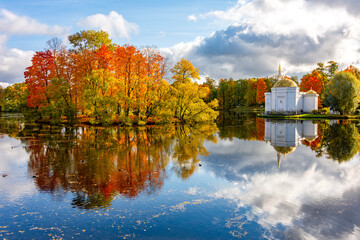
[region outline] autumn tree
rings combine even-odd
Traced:
[[[209,95],[204,99],[206,102],[210,102],[216,98],[217,98],[217,85],[215,80],[208,77],[204,78],[207,80],[203,83],[203,86],[207,86],[209,89]]]
[[[192,80],[199,79],[199,70],[192,65],[191,62],[185,59],[181,59],[170,71],[174,74],[172,78],[175,80],[172,86],[171,91],[173,98],[173,104],[174,114],[180,121],[185,122],[199,122],[210,121],[215,120],[218,114],[212,109],[217,107],[218,103],[217,98],[209,103],[205,103],[203,99],[209,94],[209,88],[200,86]]]
[[[51,83],[51,79],[55,77],[55,59],[50,50],[36,52],[32,59],[32,65],[26,68],[26,70],[24,73],[25,78],[25,82],[29,91],[29,96],[27,100],[27,106],[33,108],[40,109],[49,105],[50,103],[50,99],[47,91],[49,86]]]
[[[263,78],[260,78],[259,80],[258,78],[257,85],[256,100],[257,104],[261,104],[260,105],[265,103],[265,94],[267,87],[265,82]]]
[[[302,77],[300,85],[300,91],[306,92],[310,90],[314,90],[320,96],[318,100],[318,106],[322,107],[323,95],[323,83],[322,83],[320,74],[317,72],[313,72],[308,74],[307,74]]]
[[[199,73],[199,69],[194,67],[190,61],[184,58],[183,58],[177,63],[176,63],[174,67],[170,70],[173,74],[172,78],[175,82],[173,83],[181,83],[192,82],[192,80],[200,80]]]
[[[328,84],[325,89],[325,93],[324,104],[334,110],[340,112],[340,114],[350,114],[355,111],[360,101],[359,96],[360,84],[358,79],[352,73],[348,72],[340,72],[335,74]]]
[[[356,76],[358,80],[359,79],[360,81],[360,70],[352,65],[351,65],[345,69],[344,72],[350,72]]]
[[[86,77],[87,82],[84,94],[84,100],[86,109],[85,113],[91,117],[91,123],[98,124],[100,123],[106,125],[113,123],[114,117],[116,110],[116,103],[115,99],[111,97],[111,92],[113,87],[115,83],[115,79],[110,72],[103,69],[93,70],[92,74]]]
[[[8,112],[19,112],[23,110],[26,106],[26,101],[29,94],[26,86],[25,83],[16,83],[14,84],[9,86],[2,90],[0,88],[0,95],[2,95],[2,110]]]
[[[79,52],[85,49],[92,50],[96,50],[100,48],[103,45],[114,47],[114,45],[109,37],[108,33],[102,30],[98,31],[92,30],[85,30],[78,32],[69,36],[68,39],[71,44],[72,44],[73,48],[74,51],[78,51]]]
[[[266,84],[267,87],[266,92],[271,92],[271,88],[274,86],[277,81],[277,79],[273,77],[268,77],[264,78],[264,80]]]
[[[257,95],[257,80],[255,79],[250,79],[248,82],[248,90],[245,97],[246,99],[247,106],[251,106],[256,105]]]
[[[137,108],[139,114],[139,107],[138,102],[145,92],[143,80],[145,76],[145,59],[142,55],[140,51],[134,46],[130,45],[125,45],[123,46],[119,46],[115,49],[112,63],[116,79],[117,79],[117,86],[119,89],[119,93],[117,97],[117,101],[118,105],[124,109],[125,117],[129,117],[130,111],[132,107]]]
[[[145,118],[151,117],[156,115],[160,116],[166,111],[165,102],[168,97],[170,86],[167,81],[162,80],[165,74],[166,64],[165,60],[158,50],[150,48],[144,48],[141,52],[144,57],[145,64],[144,65],[145,75],[144,84],[143,88],[145,88],[142,96],[139,100],[138,106],[142,106],[139,109],[141,115],[147,117]]]

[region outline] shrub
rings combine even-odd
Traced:
[[[328,115],[330,112],[330,108],[329,107],[325,107],[321,109],[320,112],[321,114]]]

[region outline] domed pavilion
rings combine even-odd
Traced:
[[[279,65],[278,81],[275,84],[271,89],[271,92],[265,92],[265,114],[295,114],[310,113],[314,110],[318,110],[318,94],[314,90],[310,90],[307,92],[300,92],[299,88],[295,82],[289,78],[281,74],[281,66]]]

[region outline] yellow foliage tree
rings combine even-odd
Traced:
[[[200,122],[211,121],[215,120],[219,113],[213,110],[213,109],[218,107],[218,103],[217,99],[215,99],[209,103],[205,103],[204,100],[209,93],[209,88],[200,86],[196,83],[191,80],[200,79],[199,74],[199,70],[192,65],[191,62],[185,59],[183,59],[175,65],[170,71],[174,74],[172,78],[175,80],[173,84],[171,90],[173,99],[174,109],[174,114],[180,121],[185,122]]]

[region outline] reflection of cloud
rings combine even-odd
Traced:
[[[32,181],[26,177],[27,175],[27,162],[29,157],[24,148],[18,147],[21,143],[20,141],[11,138],[7,136],[3,137],[5,138],[0,138],[0,150],[1,154],[0,159],[0,174],[7,174],[7,177],[1,177],[0,182],[0,195],[11,201],[14,201],[26,195],[29,195],[33,193],[35,189],[35,187]]]
[[[266,229],[270,231],[275,231],[279,224],[286,227],[286,236],[291,238],[310,239],[328,238],[334,236],[338,238],[359,236],[360,218],[358,212],[360,205],[360,174],[360,162],[356,157],[347,164],[341,164],[325,158],[315,159],[315,153],[303,146],[299,146],[297,150],[289,155],[284,162],[282,169],[277,169],[275,159],[269,156],[276,154],[275,150],[270,154],[266,143],[234,141],[234,146],[222,146],[221,152],[232,152],[224,159],[211,158],[213,153],[217,154],[219,149],[209,147],[210,157],[202,160],[217,176],[223,176],[235,184],[231,186],[220,190],[214,193],[215,197],[228,199],[238,204],[239,208],[251,206],[251,210],[245,210],[248,219],[257,222]],[[254,144],[252,149],[247,145]]]

